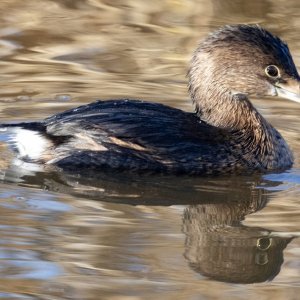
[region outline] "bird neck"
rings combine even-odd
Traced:
[[[205,94],[198,89],[195,93],[192,93],[192,98],[195,105],[197,114],[201,120],[212,126],[226,130],[231,134],[237,151],[242,151],[245,158],[256,162],[258,166],[264,169],[276,169],[285,168],[291,166],[293,159],[291,151],[283,138],[280,134],[256,109],[245,94],[235,94],[224,89],[221,94],[220,90],[211,89],[207,89]]]
[[[235,93],[219,85],[213,86],[209,86],[206,88],[199,86],[195,89],[190,84],[190,92],[196,112],[199,118],[210,125],[230,131],[243,131],[246,129],[252,130],[252,128],[259,128],[263,125],[268,124],[267,122],[255,108],[249,100],[246,94],[240,93]]]

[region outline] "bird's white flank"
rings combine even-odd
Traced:
[[[49,140],[41,134],[35,131],[25,129],[21,128],[14,128],[12,131],[11,142],[13,147],[17,150],[19,158],[27,158],[31,160],[39,160],[43,154],[51,144]]]

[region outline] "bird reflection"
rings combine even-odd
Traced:
[[[261,176],[241,177],[194,178],[190,177],[144,176],[121,173],[85,174],[87,176],[63,173],[41,173],[34,176],[25,175],[22,179],[22,184],[68,194],[72,194],[89,199],[133,205],[165,206],[174,205],[185,205],[183,216],[183,231],[185,235],[185,249],[184,256],[187,260],[192,270],[214,280],[235,283],[251,283],[271,280],[279,273],[283,260],[283,251],[292,238],[279,236],[265,228],[244,226],[242,222],[246,215],[259,211],[266,206],[271,192],[259,187],[263,185],[269,187],[278,185],[279,183],[263,180]]]
[[[279,273],[283,260],[283,251],[292,238],[275,237],[268,229],[257,227],[242,226],[241,222],[247,214],[252,213],[260,209],[266,200],[258,189],[252,196],[240,201],[229,201],[225,203],[212,203],[192,205],[185,209],[183,217],[183,230],[186,236],[184,257],[189,261],[190,267],[195,271],[214,280],[236,283],[249,283],[260,282],[271,280]]]

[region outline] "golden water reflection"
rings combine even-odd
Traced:
[[[287,290],[281,286],[289,278],[292,287],[298,273],[297,252],[299,245],[297,228],[293,228],[295,220],[287,221],[295,212],[297,205],[293,199],[287,201],[284,211],[271,204],[285,198],[277,195],[277,189],[281,189],[282,183],[271,182],[257,178],[206,179],[161,177],[159,182],[153,177],[138,178],[125,175],[123,179],[107,176],[96,181],[97,193],[92,185],[82,184],[78,178],[72,182],[72,175],[68,181],[68,185],[62,185],[62,178],[44,177],[40,188],[57,190],[55,192],[21,187],[12,189],[10,185],[2,185],[0,192],[1,197],[0,256],[2,262],[0,286],[2,291],[12,294],[17,292],[32,297],[39,295],[78,299],[112,299],[117,295],[131,295],[135,300],[156,297],[177,298],[192,297],[201,294],[217,299],[222,295],[229,294],[234,299],[239,299],[239,285],[228,285],[228,283],[256,283],[274,280],[270,284],[243,286],[248,297],[258,297],[279,289],[284,296],[296,295],[297,288]],[[284,224],[278,223],[276,230],[272,229],[273,218],[264,222],[263,226],[244,225],[244,218],[250,214],[255,219],[256,212],[269,209],[274,214],[285,214],[287,219]],[[133,184],[123,191],[122,187],[126,185],[126,179]],[[33,184],[28,177],[24,184]],[[64,193],[58,192],[64,186]],[[288,233],[285,226],[291,226]],[[177,205],[170,206],[172,201]],[[188,199],[191,194],[195,197]]]
[[[255,103],[261,111],[283,134],[293,149],[296,160],[295,168],[286,173],[244,178],[199,178],[143,177],[125,174],[97,174],[96,178],[90,177],[79,177],[73,174],[34,173],[23,170],[6,170],[11,154],[1,145],[0,177],[7,183],[0,184],[0,297],[6,299],[149,299],[157,298],[172,299],[297,299],[299,287],[300,226],[299,187],[299,117],[300,107],[296,104],[274,99],[255,99]],[[150,1],[60,0],[0,1],[0,43],[1,71],[0,116],[2,121],[27,120],[39,119],[55,112],[97,99],[128,97],[156,101],[192,111],[186,87],[186,71],[191,54],[199,39],[220,25],[231,23],[260,23],[278,34],[288,42],[298,67],[300,67],[300,40],[298,34],[300,27],[300,5],[298,1],[260,1],[182,0]]]

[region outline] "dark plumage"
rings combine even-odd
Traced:
[[[6,125],[2,127],[15,128],[22,128],[38,133],[46,142],[39,157],[24,154],[23,147],[21,159],[40,163],[53,164],[64,169],[78,172],[82,169],[100,171],[105,169],[128,170],[143,172],[181,173],[192,174],[248,173],[255,171],[264,172],[292,167],[293,159],[292,154],[281,135],[261,116],[248,99],[249,95],[280,95],[299,102],[299,77],[288,48],[281,40],[259,26],[241,25],[223,27],[202,41],[194,54],[189,72],[189,89],[197,114],[189,113],[163,105],[134,100],[123,100],[99,101],[55,115],[41,122]],[[21,149],[16,138],[14,138],[15,148]]]

